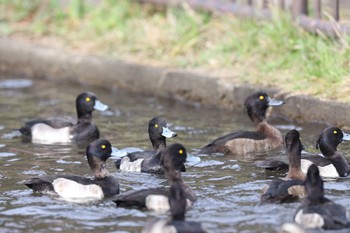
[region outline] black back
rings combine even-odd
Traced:
[[[119,194],[119,185],[118,181],[115,177],[111,176],[106,176],[108,177],[99,178],[95,178],[94,183],[102,188],[103,194],[104,192],[104,197],[108,198],[116,195]]]
[[[267,170],[272,170],[284,172],[288,172],[289,165],[286,163],[282,161],[278,160],[274,158],[270,158],[262,161],[259,161],[255,162],[255,166],[260,167],[258,168],[263,168]]]
[[[164,171],[161,165],[161,152],[159,152],[159,153],[151,157],[146,158],[142,161],[141,166],[141,172],[149,173],[153,173],[162,174],[164,173]]]
[[[301,198],[297,196],[290,195],[288,192],[288,189],[293,186],[303,186],[304,182],[301,180],[289,180],[275,179],[268,184],[269,188],[267,189],[265,193],[262,194],[261,198],[261,202],[266,203],[281,203],[292,202],[296,201]]]
[[[120,194],[115,197],[111,200],[117,204],[117,206],[124,207],[130,207],[145,208],[146,206],[146,200],[147,196],[152,195],[159,195],[168,196],[169,192],[169,189],[165,187],[160,187],[156,188],[152,188],[139,190],[131,190]]]
[[[327,158],[317,155],[302,155],[302,159],[305,159],[310,161],[314,164],[318,166],[324,167],[325,166],[332,164],[331,160],[330,160]]]

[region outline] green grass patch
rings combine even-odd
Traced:
[[[254,84],[278,87],[285,91],[308,94],[343,101],[350,101],[349,88],[350,74],[350,62],[349,37],[344,36],[339,40],[311,34],[293,25],[289,15],[273,9],[273,18],[269,21],[258,21],[247,19],[239,19],[233,16],[206,12],[197,12],[185,5],[181,7],[165,9],[155,8],[148,5],[142,5],[130,0],[117,0],[99,1],[95,4],[89,4],[82,0],[76,0],[66,1],[68,5],[62,5],[61,1],[57,0],[38,1],[0,0],[0,34],[13,37],[18,36],[34,38],[39,41],[43,38],[53,38],[69,49],[81,50],[88,53],[126,59],[132,59],[141,62],[155,63],[168,66],[223,74],[228,81],[235,82],[246,82]]]

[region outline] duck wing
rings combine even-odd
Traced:
[[[39,192],[55,191],[52,183],[57,179],[59,178],[63,178],[75,181],[81,184],[85,185],[94,184],[94,180],[84,177],[72,175],[58,175],[60,176],[54,175],[47,175],[49,176],[45,176],[35,177],[30,179],[23,182],[21,182],[34,191]]]
[[[127,156],[128,156],[131,162],[136,160],[139,159],[146,159],[151,157],[155,155],[155,152],[153,151],[135,151],[137,152],[133,152],[126,155]]]
[[[137,152],[132,152],[127,154],[126,156],[130,159],[130,163],[131,162],[135,161],[139,159],[145,159],[143,160],[150,158],[155,155],[154,151],[135,151]],[[117,159],[115,162],[116,169],[120,169],[121,162],[124,157]]]
[[[318,155],[302,155],[301,159],[307,160],[316,165],[322,167],[332,164],[331,160],[328,159],[322,156]]]
[[[267,170],[272,170],[283,171],[287,172],[289,167],[289,165],[288,164],[284,162],[273,158],[271,158],[261,161],[259,161],[255,162],[255,166],[260,167],[258,168],[263,168]]]
[[[266,138],[267,137],[263,134],[258,132],[246,131],[237,131],[239,132],[234,132],[220,137],[216,139],[202,148],[199,152],[201,154],[208,154],[220,152],[223,153],[225,152],[225,145],[228,141],[236,139],[244,138],[245,139],[262,140]]]
[[[292,202],[297,200],[305,196],[304,182],[301,180],[287,180],[278,179],[271,181],[268,185],[268,187],[264,189],[262,194],[261,197],[261,202],[264,203],[279,203]],[[296,190],[299,189],[301,190]]]
[[[169,189],[165,187],[157,187],[159,188],[154,188],[138,190],[131,190],[118,195],[113,198],[112,201],[116,203],[119,208],[119,206],[126,207],[130,207],[145,208],[146,206],[146,198],[151,195],[159,195],[168,196],[169,192]]]

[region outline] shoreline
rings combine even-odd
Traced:
[[[350,104],[318,99],[314,97],[305,95],[296,95],[282,92],[276,88],[263,87],[222,80],[214,75],[209,75],[202,73],[151,65],[140,64],[116,59],[77,54],[73,52],[66,52],[58,49],[30,44],[24,44],[19,41],[8,38],[0,38],[0,73],[15,75],[23,75],[32,79],[45,79],[57,81],[67,81],[87,85],[102,87],[112,90],[120,88],[132,92],[171,98],[182,101],[225,109],[232,111],[236,109],[242,109],[246,97],[253,92],[260,90],[267,92],[272,97],[287,101],[283,108],[273,108],[272,113],[283,117],[295,122],[316,122],[330,124],[350,130]]]

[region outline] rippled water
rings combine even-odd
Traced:
[[[94,112],[94,119],[99,127],[102,137],[110,140],[113,145],[119,148],[132,146],[147,149],[151,148],[147,133],[148,120],[157,115],[164,117],[168,122],[171,129],[178,133],[178,137],[168,140],[168,144],[175,142],[183,143],[192,154],[215,137],[234,130],[243,129],[254,129],[242,109],[232,112],[190,105],[156,97],[131,94],[120,90],[113,91],[78,85],[56,83],[42,80],[19,80],[16,86],[13,81],[4,83],[5,77],[0,77],[0,154],[0,232],[83,232],[87,231],[102,232],[140,232],[147,219],[159,215],[143,210],[116,208],[114,203],[106,201],[87,204],[76,204],[68,203],[56,197],[34,193],[19,182],[33,176],[48,174],[77,174],[86,175],[90,172],[84,156],[84,150],[74,145],[34,145],[30,143],[22,143],[21,138],[15,136],[13,130],[19,128],[25,120],[31,119],[37,116],[44,117],[59,115],[75,115],[74,100],[79,93],[86,90],[95,92],[101,101],[111,106],[113,111],[106,113]],[[261,189],[267,181],[281,174],[269,173],[255,167],[253,161],[268,157],[264,155],[252,160],[214,155],[201,157],[201,163],[188,166],[188,172],[184,173],[184,179],[198,195],[198,201],[187,213],[187,219],[201,222],[209,232],[276,232],[284,222],[291,222],[296,208],[299,204],[267,205],[260,205],[259,200]],[[135,188],[152,187],[166,185],[164,176],[139,173],[116,172],[111,159],[108,163],[109,170],[119,179],[121,192]],[[316,136],[324,126],[319,124],[294,125],[282,119],[273,118],[269,121],[279,127],[284,135],[290,128],[299,128],[303,142],[308,151],[315,152],[314,143]],[[350,199],[349,195],[350,185],[347,179],[330,180],[326,184],[326,196],[350,209]],[[339,149],[349,154],[350,145],[343,143]],[[285,158],[285,154],[281,153],[273,156]]]

